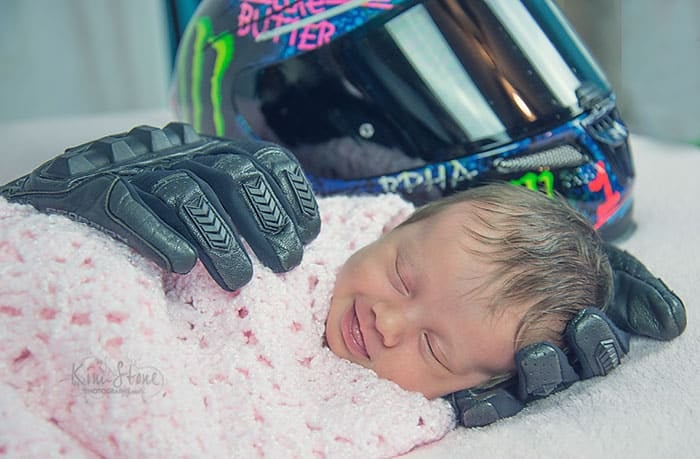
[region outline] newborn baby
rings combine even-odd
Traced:
[[[394,381],[407,390],[418,391],[431,398],[497,381],[514,372],[516,351],[529,344],[543,340],[562,346],[564,328],[577,312],[592,305],[604,308],[613,290],[611,268],[599,237],[585,219],[564,203],[528,189],[500,183],[469,190],[421,207],[402,224],[352,255],[340,270],[335,283],[326,331],[328,346],[338,355],[373,370],[380,376]]]

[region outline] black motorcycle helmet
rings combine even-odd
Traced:
[[[488,181],[505,180],[549,193],[560,193],[609,239],[631,228],[633,171],[627,130],[616,108],[614,94],[603,74],[554,3],[548,0],[289,0],[274,2],[242,0],[204,0],[189,24],[177,53],[173,100],[178,116],[206,134],[233,137],[249,136],[284,144],[297,155],[318,195],[397,192],[417,204]]]

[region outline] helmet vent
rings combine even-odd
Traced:
[[[493,165],[499,173],[517,173],[527,171],[537,170],[542,168],[553,169],[575,167],[584,164],[587,160],[586,156],[573,146],[568,144],[558,146],[551,149],[512,158],[498,158],[494,160]]]
[[[618,146],[623,144],[627,141],[628,135],[628,131],[626,127],[619,119],[615,110],[612,110],[596,120],[585,126],[590,134],[593,137],[600,142],[614,146]]]

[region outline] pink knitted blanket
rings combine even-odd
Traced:
[[[455,424],[446,401],[429,401],[332,354],[321,342],[335,271],[353,251],[371,241],[410,212],[412,206],[393,196],[374,198],[324,198],[319,201],[323,219],[321,235],[306,250],[302,265],[288,274],[276,275],[256,262],[254,279],[245,288],[233,293],[220,290],[200,264],[188,276],[165,273],[127,247],[94,230],[58,216],[43,215],[26,206],[9,204],[0,197],[0,452],[13,457],[100,457],[390,457],[443,437]]]

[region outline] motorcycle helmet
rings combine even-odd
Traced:
[[[501,179],[564,197],[610,240],[632,227],[633,164],[628,145],[628,131],[616,107],[615,96],[605,76],[552,0],[203,0],[188,25],[176,55],[172,100],[177,116],[206,134],[230,137],[246,136],[276,142],[289,148],[298,158],[318,195],[397,192],[417,205],[458,190]]]

